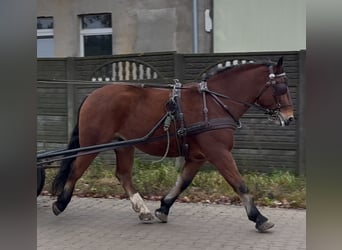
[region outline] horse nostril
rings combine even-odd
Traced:
[[[288,118],[288,121],[291,122],[294,120],[294,116],[293,118],[292,116]]]

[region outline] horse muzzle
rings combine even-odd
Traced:
[[[284,115],[284,114],[280,112],[278,113],[277,114],[278,121],[280,126],[284,127],[285,126],[289,126],[292,121],[294,121],[294,117],[291,113],[291,115]]]
[[[269,116],[269,120],[273,122],[278,125],[282,126],[282,127],[291,125],[289,124],[294,121],[294,116],[292,114],[288,115],[287,115],[281,112],[277,111],[276,111]]]

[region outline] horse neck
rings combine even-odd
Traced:
[[[236,100],[237,102],[226,100],[224,102],[227,106],[234,107],[236,117],[240,117],[247,111],[249,107],[248,106],[239,104],[238,102],[242,102],[252,104],[256,99],[262,88],[264,87],[267,80],[267,74],[268,70],[266,66],[261,64],[252,64],[250,65],[243,65],[236,68],[231,69],[221,73],[208,80],[208,86],[209,90],[216,92],[229,97],[233,100]]]

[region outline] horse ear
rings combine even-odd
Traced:
[[[282,67],[283,63],[283,56],[281,56],[278,60],[277,65],[278,67]]]

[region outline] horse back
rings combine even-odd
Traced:
[[[92,92],[88,97],[80,109],[79,121],[80,133],[82,130],[84,134],[99,134],[98,137],[101,137],[100,144],[112,140],[116,137],[123,137],[126,139],[130,139],[144,136],[159,120],[165,114],[165,104],[169,96],[170,90],[165,89],[143,88],[129,85],[114,84],[107,85]]]

